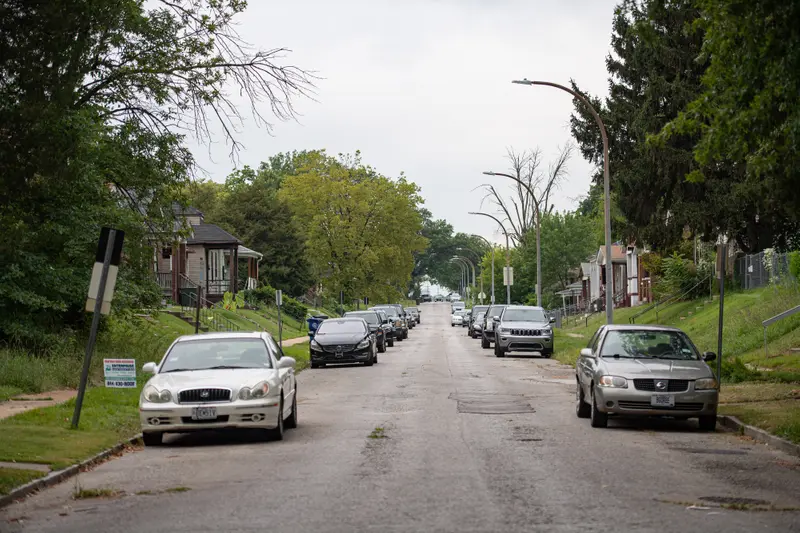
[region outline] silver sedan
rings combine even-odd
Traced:
[[[716,426],[718,399],[718,385],[713,373],[706,363],[717,358],[713,352],[700,353],[685,333],[678,329],[658,326],[637,326],[607,325],[600,328],[581,352],[576,365],[577,388],[576,413],[579,418],[590,418],[592,427],[607,427],[608,416],[666,416],[681,419],[698,418],[701,430],[713,431]]]

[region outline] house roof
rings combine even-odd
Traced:
[[[264,255],[256,251],[250,249],[242,245],[238,245],[238,256],[241,258],[254,258],[261,259]]]
[[[192,225],[192,236],[187,240],[187,244],[241,244],[240,240],[216,225],[203,223],[204,224]]]
[[[627,247],[620,245],[612,245],[612,263],[624,263],[627,261],[626,256]],[[599,248],[598,255],[598,263],[605,264],[605,246]]]

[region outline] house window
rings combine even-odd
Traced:
[[[162,259],[168,259],[171,257],[172,253],[172,249],[169,247],[166,247],[162,248]]]

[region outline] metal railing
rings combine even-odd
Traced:
[[[800,312],[800,305],[793,308],[787,310],[777,315],[763,321],[762,323],[764,338],[764,343],[765,357],[768,358],[769,356],[768,350],[767,331],[767,327],[772,324],[796,314]]]
[[[156,272],[155,275],[158,286],[163,290],[171,290],[172,286],[172,273],[168,272]]]
[[[181,306],[181,311],[183,315],[191,318],[200,326],[204,326],[213,331],[222,332],[227,332],[240,331],[240,327],[232,321],[221,314],[219,308],[215,308],[210,302],[200,295],[198,307],[198,296],[194,293],[188,293]]]
[[[640,311],[629,318],[630,324],[635,324],[636,319],[650,311],[655,309],[656,315],[656,322],[659,322],[659,313],[674,304],[682,300],[682,298],[690,294],[703,284],[707,284],[710,280],[712,276],[706,276],[705,278],[693,285],[690,289],[683,291],[678,291],[662,299],[657,301],[646,308]]]

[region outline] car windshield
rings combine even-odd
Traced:
[[[473,314],[485,314],[486,310],[488,310],[489,306],[476,306],[471,310],[473,310]]]
[[[453,312],[454,317],[455,316],[463,316],[465,313],[465,311],[461,310],[457,310]]]
[[[315,334],[317,336],[331,334],[349,333],[353,334],[360,333],[365,333],[365,325],[359,320],[345,320],[329,319],[322,322]]]
[[[395,319],[399,317],[399,312],[394,308],[379,308],[383,311],[390,317],[393,319]]]
[[[264,368],[272,368],[271,360],[264,341],[258,338],[242,338],[238,339],[204,339],[179,342],[174,344],[168,353],[160,369],[160,373],[204,370],[209,369]]]
[[[600,352],[601,357],[608,357],[656,359],[696,360],[700,357],[695,348],[684,333],[676,331],[640,330],[621,331],[613,330],[607,333]]]
[[[418,311],[418,309],[414,307],[408,307],[405,309],[409,312],[413,313],[417,313]]]
[[[356,317],[363,318],[368,324],[373,325],[380,325],[381,321],[376,313],[372,312],[369,313],[365,312],[359,312],[361,313],[355,312],[357,313],[345,313],[344,317]]]
[[[504,308],[504,306],[493,306],[488,309],[486,316],[490,317],[499,316],[502,312]]]
[[[548,322],[547,318],[542,309],[525,309],[507,308],[502,316],[502,321],[516,321],[539,322]]]

